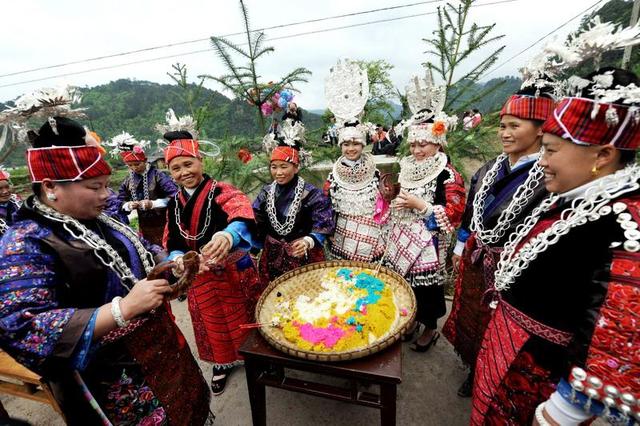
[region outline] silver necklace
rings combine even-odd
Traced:
[[[74,238],[85,242],[93,251],[95,255],[102,264],[112,270],[120,279],[123,286],[129,291],[132,289],[126,284],[127,280],[132,286],[137,280],[137,279],[129,267],[116,250],[112,247],[102,238],[75,219],[70,216],[63,214],[44,204],[35,197],[33,199],[33,207],[44,217],[57,222],[62,223],[64,229]],[[143,265],[147,275],[155,265],[152,254],[145,248],[132,230],[126,226],[102,213],[96,218],[109,227],[124,235],[133,245]]]
[[[150,164],[147,162],[145,170],[142,176],[143,188],[143,192],[144,200],[149,200],[148,175],[150,168]],[[130,175],[129,188],[131,193],[132,201],[139,201],[137,198],[137,185],[134,184],[134,177],[135,173],[131,170]]]
[[[281,236],[287,236],[293,229],[297,214],[300,208],[304,190],[305,182],[303,178],[299,176],[294,192],[294,198],[287,212],[285,221],[284,223],[280,223],[277,217],[277,213],[275,203],[275,192],[277,184],[274,180],[270,186],[267,196],[267,203],[266,207],[271,226]]]
[[[507,290],[538,255],[557,243],[562,236],[567,234],[571,229],[599,219],[611,213],[613,209],[608,205],[610,201],[626,193],[632,192],[639,188],[640,168],[637,164],[633,164],[611,175],[605,176],[595,185],[587,189],[584,195],[573,200],[570,207],[562,212],[559,219],[546,229],[527,242],[517,251],[515,250],[538,222],[542,213],[546,212],[559,198],[559,194],[552,194],[537,207],[533,211],[509,238],[501,255],[495,275],[495,290],[500,291]]]
[[[513,222],[520,215],[530,199],[534,194],[537,187],[544,176],[544,172],[537,162],[531,169],[525,182],[518,187],[508,206],[500,215],[493,229],[485,230],[483,222],[485,203],[488,193],[494,183],[498,172],[507,158],[507,154],[502,153],[496,160],[491,168],[484,177],[480,188],[476,194],[473,201],[473,211],[471,225],[471,231],[475,232],[478,239],[484,244],[494,244],[504,237],[507,230],[510,229]]]
[[[182,228],[182,223],[180,211],[179,206],[179,192],[175,194],[174,198],[175,204],[174,212],[175,218],[175,222],[181,235],[184,239],[192,241],[196,241],[202,238],[206,233],[210,225],[212,217],[212,210],[210,207],[214,196],[214,192],[218,183],[214,180],[208,195],[207,198],[206,214],[203,229],[195,235],[191,235],[190,233]],[[197,211],[192,213],[197,214]]]
[[[371,183],[375,176],[376,166],[373,158],[370,154],[366,153],[362,155],[361,160],[352,166],[345,165],[342,161],[345,156],[341,156],[334,164],[332,172],[332,176],[338,186],[353,191],[358,191],[366,188]]]
[[[423,187],[433,180],[437,178],[447,165],[447,158],[446,154],[439,152],[423,161],[419,162],[411,155],[403,158],[400,162],[400,173],[398,179],[399,182],[404,189],[416,188]]]
[[[0,218],[0,235],[5,233],[9,228],[9,227],[6,222],[6,221]]]

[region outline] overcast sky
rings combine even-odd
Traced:
[[[141,0],[92,2],[84,0],[4,0],[3,5],[2,39],[0,75],[122,52],[242,31],[241,14],[236,0]],[[330,67],[340,58],[371,60],[384,59],[395,66],[391,74],[396,87],[403,88],[412,74],[423,74],[421,63],[429,59],[422,38],[429,37],[437,26],[436,14],[422,16],[327,32],[271,41],[266,44],[275,46],[275,52],[258,63],[264,81],[275,80],[296,67],[305,67],[313,72],[308,83],[299,85],[298,103],[305,109],[324,109],[323,86]],[[193,79],[200,74],[220,75],[225,71],[213,51],[188,55],[183,53],[209,48],[210,44],[205,41],[158,50],[40,71],[0,77],[0,86],[96,68],[167,56],[171,58],[0,88],[0,100],[9,100],[34,89],[68,83],[77,86],[96,85],[122,78],[171,83],[167,73],[175,61],[186,64]],[[496,23],[494,34],[505,34],[504,38],[468,60],[469,65],[476,63],[488,52],[504,44],[505,48],[498,65],[593,4],[597,0],[515,0],[509,3],[496,4],[473,8],[471,20],[481,25]],[[253,29],[392,6],[415,3],[419,0],[317,0],[273,1],[247,0]],[[266,31],[267,38],[276,38],[299,33],[435,11],[439,2]],[[517,69],[540,49],[540,44],[492,73],[488,78],[517,74]],[[576,19],[553,35],[562,39],[579,25],[580,19]],[[501,0],[478,0],[478,4],[493,3]],[[231,37],[235,41],[242,44],[242,37]],[[213,82],[207,86],[221,91]]]

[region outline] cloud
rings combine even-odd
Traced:
[[[6,42],[2,48],[3,58],[0,74],[159,45],[242,31],[242,21],[237,1],[230,0],[213,2],[201,0],[165,1],[138,0],[134,1],[89,2],[77,0],[62,0],[58,2],[25,0],[3,4],[4,16],[12,17],[3,21]],[[330,67],[340,58],[372,60],[383,59],[394,65],[391,75],[397,87],[402,88],[412,74],[423,73],[421,63],[427,61],[427,46],[421,38],[430,37],[437,24],[436,15],[430,15],[335,31],[276,40],[283,36],[370,21],[435,11],[436,4],[426,4],[402,9],[271,30],[266,33],[276,51],[259,62],[260,72],[264,80],[275,80],[293,68],[303,66],[314,72],[308,83],[299,85],[298,102],[306,109],[324,108],[324,80]],[[504,39],[486,48],[477,58],[503,44],[507,46],[500,60],[511,57],[541,36],[566,21],[588,5],[582,0],[520,0],[515,2],[475,8],[470,19],[482,25],[496,23],[495,34],[505,34]],[[187,63],[191,77],[201,74],[220,75],[224,70],[212,51],[8,87],[0,87],[0,99],[7,100],[39,87],[68,83],[80,86],[91,86],[122,78],[172,83],[166,73],[171,71],[171,64],[176,62]],[[295,2],[247,0],[253,29],[388,6],[389,1],[300,0]],[[211,45],[205,41],[196,43],[93,62],[0,78],[0,85],[178,54],[207,48]],[[539,50],[539,45],[498,70],[491,77],[517,74],[517,69]],[[580,23],[578,19],[557,34],[562,39]],[[207,83],[210,88],[221,90],[215,84]],[[242,43],[243,37],[234,37],[235,42]]]

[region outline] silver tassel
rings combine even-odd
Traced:
[[[59,135],[59,133],[57,129],[57,124],[56,120],[52,117],[48,117],[48,122],[52,130],[55,135]]]
[[[609,105],[609,107],[606,111],[605,116],[605,121],[608,127],[614,127],[618,125],[620,120],[616,109],[612,106],[614,105]]]

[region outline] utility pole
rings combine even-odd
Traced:
[[[630,26],[635,25],[638,20],[639,13],[640,9],[640,0],[634,0],[631,16],[630,22]],[[632,50],[632,46],[627,46],[624,51],[621,66],[622,69],[627,69],[630,59]]]

